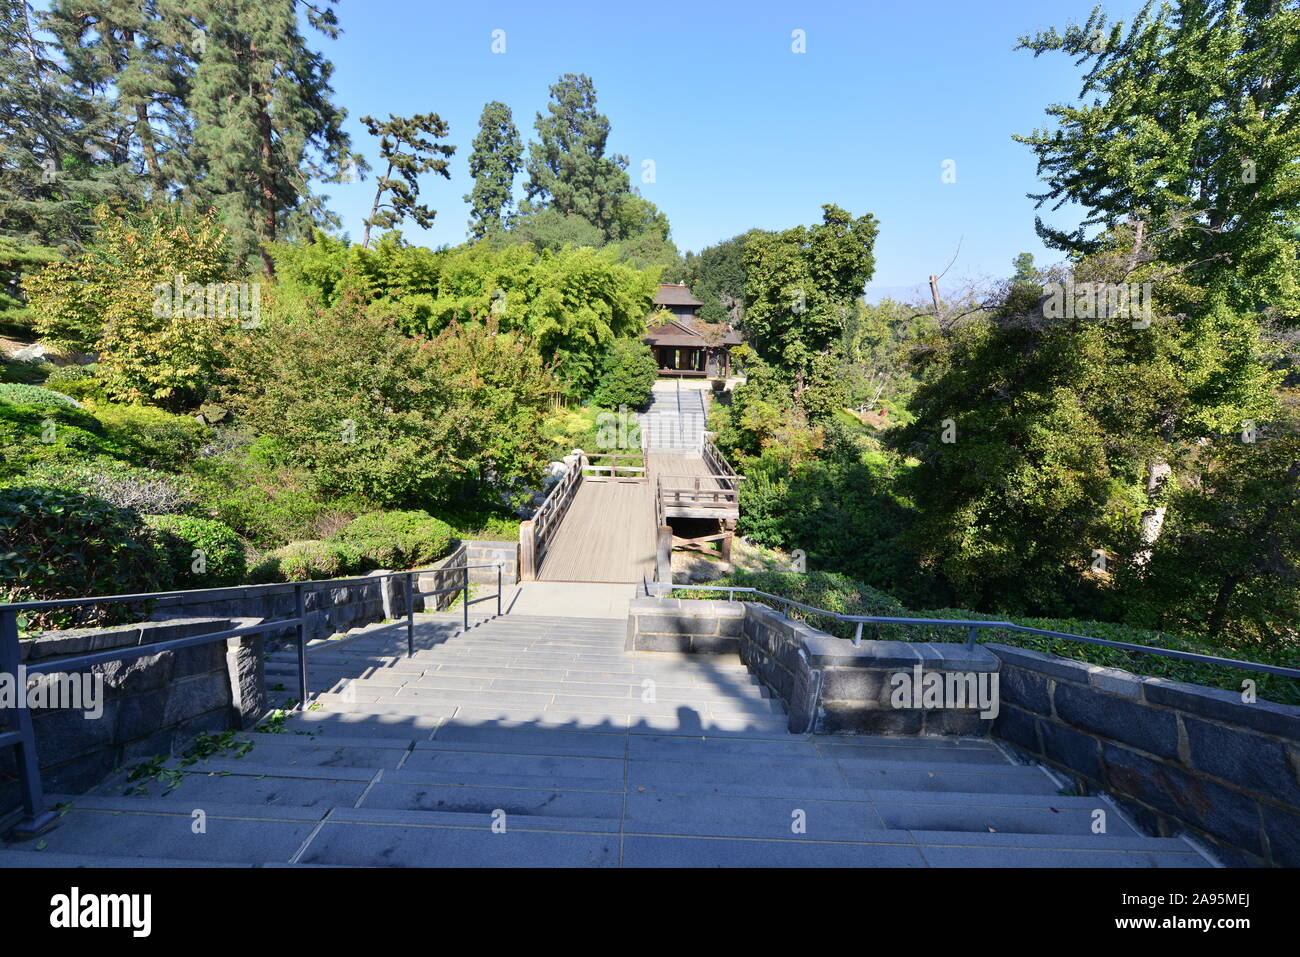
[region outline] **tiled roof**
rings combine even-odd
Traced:
[[[654,298],[654,304],[668,306],[683,306],[698,307],[704,304],[693,297],[688,288],[683,284],[661,284]]]

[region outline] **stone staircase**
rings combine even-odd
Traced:
[[[655,390],[646,411],[638,416],[643,448],[649,451],[674,452],[696,452],[700,449],[706,424],[707,400],[702,390],[693,389],[678,391]]]
[[[626,624],[618,620],[513,615],[475,620],[464,634],[456,613],[417,616],[418,654],[405,658],[405,625],[371,626],[342,640],[314,642],[309,657],[313,688],[329,688],[305,711],[234,736],[233,747],[187,766],[174,758],[137,793],[121,774],[89,795],[50,797],[64,811],[60,826],[41,838],[0,849],[0,866],[900,866],[1031,866],[1098,867],[1208,866],[1212,863],[1185,840],[1142,836],[1103,798],[1067,796],[1042,768],[1018,764],[993,743],[970,739],[804,736],[787,734],[783,709],[734,657],[625,653]],[[267,660],[268,684],[294,688],[294,654],[277,652]],[[1097,809],[1106,811],[1106,834],[1091,832]]]

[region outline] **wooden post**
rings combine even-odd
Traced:
[[[734,534],[735,520],[724,520],[724,527],[726,534],[724,538],[720,540],[719,548],[723,561],[730,563],[731,559],[732,545]]]
[[[672,578],[671,562],[673,535],[671,526],[664,524],[658,528],[657,537],[656,560],[656,582],[661,583],[672,584]]]
[[[519,537],[520,550],[519,555],[519,581],[536,581],[536,560],[534,523],[531,519],[520,522]]]

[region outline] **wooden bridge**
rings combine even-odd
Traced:
[[[706,436],[699,451],[644,451],[637,453],[579,453],[566,457],[567,470],[530,521],[522,523],[520,533],[521,577],[525,580],[612,582],[669,581],[672,546],[719,540],[724,558],[729,557],[731,540],[739,513],[739,484],[741,479]],[[673,519],[717,522],[716,529],[692,538],[678,537],[669,521]]]

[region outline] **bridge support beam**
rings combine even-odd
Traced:
[[[665,524],[658,527],[656,546],[656,583],[672,584],[672,576],[671,561],[673,542],[673,532],[671,526]]]
[[[534,524],[533,520],[525,520],[520,523],[519,536],[519,581],[536,581],[536,540]]]

